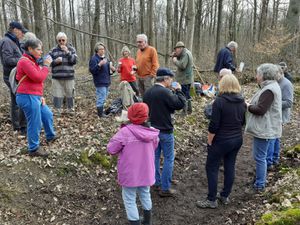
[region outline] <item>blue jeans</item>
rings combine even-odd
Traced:
[[[278,138],[274,139],[271,139],[269,142],[267,157],[267,165],[268,167],[279,162],[280,152],[280,139]]]
[[[103,107],[105,103],[107,97],[109,93],[109,88],[107,87],[96,87],[96,106],[99,107]]]
[[[171,186],[172,177],[174,162],[174,134],[172,133],[164,133],[160,132],[159,137],[160,141],[158,146],[155,152],[155,185],[159,186],[160,184],[163,191],[169,190]],[[164,161],[163,165],[162,174],[160,172],[160,162],[161,152],[163,152]]]
[[[53,126],[53,114],[47,105],[41,105],[41,96],[32,95],[28,94],[17,94],[16,99],[18,106],[24,111],[27,122],[27,128],[28,150],[31,151],[36,151],[40,145],[39,138],[42,126],[43,125],[45,132],[47,141],[55,137],[55,132]]]
[[[219,170],[220,162],[223,158],[224,164],[224,186],[222,192],[219,194],[224,197],[228,197],[231,192],[234,180],[235,174],[235,167],[236,157],[241,146],[243,142],[243,138],[235,138],[224,141],[213,142],[212,146],[208,146],[208,152],[206,164],[206,171],[208,182],[208,200],[212,201],[216,200],[218,181],[218,174]]]
[[[131,221],[135,221],[139,220],[139,214],[136,202],[136,193],[138,193],[140,201],[144,210],[151,210],[152,208],[152,204],[150,190],[150,186],[136,187],[124,187],[123,185],[122,190],[122,196],[127,216],[127,219]]]
[[[190,90],[191,84],[182,84],[181,87],[182,87],[182,91],[184,94],[186,98],[186,100],[190,100],[191,98],[190,94]]]
[[[269,144],[271,140],[269,139],[262,139],[254,137],[253,142],[253,155],[254,159],[256,162],[256,179],[254,185],[254,187],[259,188],[265,188],[267,169],[267,153]]]

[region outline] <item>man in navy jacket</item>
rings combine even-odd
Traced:
[[[238,44],[236,42],[232,41],[228,43],[227,47],[221,49],[218,54],[216,64],[213,71],[219,73],[221,69],[225,68],[228,69],[232,70],[233,73],[236,69],[235,65],[233,63],[233,55],[237,49],[238,48]]]

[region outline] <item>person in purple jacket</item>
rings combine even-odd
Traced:
[[[137,225],[141,223],[138,210],[136,203],[136,193],[138,193],[144,212],[144,220],[141,222],[146,225],[152,224],[152,204],[150,192],[150,188],[155,182],[155,176],[154,153],[159,141],[158,137],[159,133],[159,130],[149,127],[146,122],[148,118],[149,108],[145,103],[136,103],[128,108],[128,118],[131,123],[123,127],[113,136],[108,145],[108,152],[113,155],[118,154],[118,182],[122,187],[122,196],[126,210],[127,218],[131,225]]]

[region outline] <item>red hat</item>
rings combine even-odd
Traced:
[[[129,119],[131,123],[136,124],[141,124],[145,122],[148,118],[149,109],[147,105],[148,104],[142,103],[136,103],[134,104],[128,108],[128,119]]]

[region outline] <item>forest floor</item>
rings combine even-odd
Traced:
[[[12,131],[9,119],[9,99],[8,92],[2,80],[0,82],[0,218],[0,225],[46,224],[67,225],[92,225],[96,224],[119,225],[127,224],[126,216],[121,196],[121,190],[116,180],[117,174],[115,166],[116,159],[106,155],[106,145],[120,125],[113,116],[106,119],[99,119],[96,114],[94,89],[91,76],[82,74],[76,77],[76,116],[70,116],[64,115],[54,118],[55,127],[61,138],[49,146],[45,145],[45,137],[41,133],[41,141],[51,154],[48,159],[32,158],[26,155],[26,139],[22,138]],[[208,99],[201,97],[195,97],[193,101],[193,113],[184,118],[178,113],[175,120],[176,154],[174,172],[174,178],[180,182],[172,187],[178,191],[174,198],[160,198],[156,192],[152,192],[154,225],[193,225],[254,224],[264,212],[273,207],[269,200],[274,187],[285,176],[278,172],[270,172],[266,193],[253,195],[245,193],[254,176],[254,163],[251,151],[252,138],[245,136],[243,145],[237,157],[236,170],[236,177],[231,196],[231,204],[227,206],[222,205],[217,209],[200,209],[195,206],[196,201],[205,198],[207,193],[207,181],[205,172],[207,127],[208,123],[203,114],[203,108]],[[282,148],[287,148],[300,143],[300,123],[299,96],[297,96],[292,122],[285,127],[282,142]],[[300,167],[299,159],[282,157],[281,168]],[[256,84],[248,84],[242,87],[248,100],[256,90]],[[115,76],[109,97],[110,101],[116,96],[117,82]],[[47,79],[45,95],[51,107],[50,91],[51,81]],[[219,188],[222,186],[223,171],[220,167]],[[300,91],[300,85],[297,83],[297,90]]]

